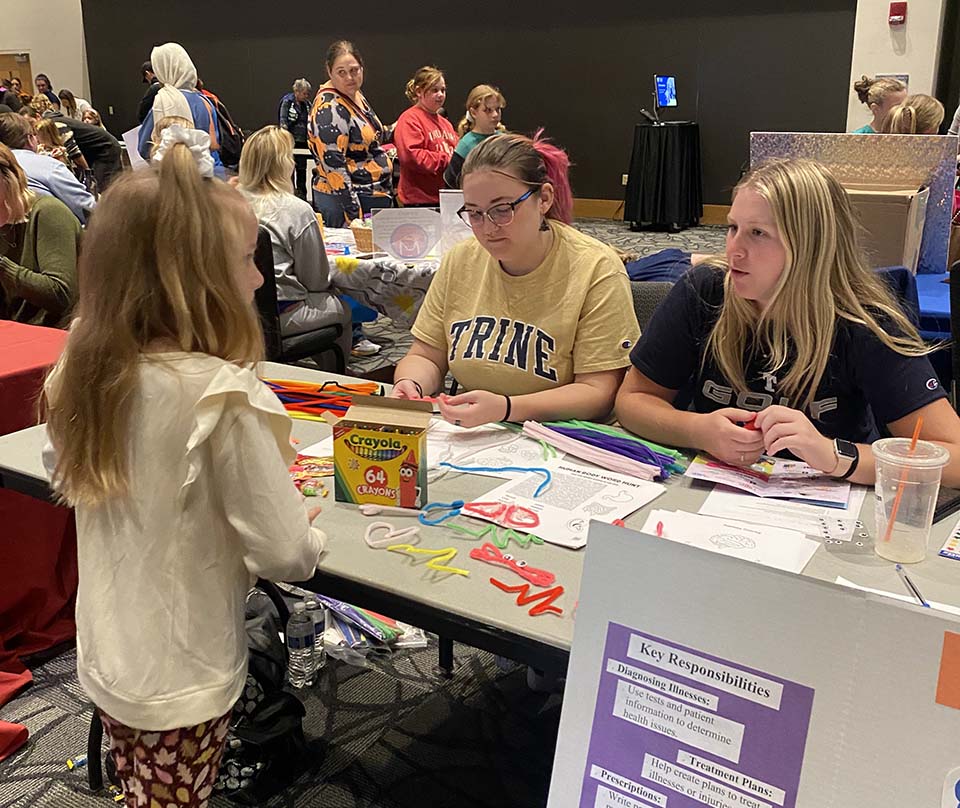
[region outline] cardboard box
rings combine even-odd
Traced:
[[[334,483],[336,500],[356,504],[367,503],[420,509],[427,502],[426,436],[432,413],[432,405],[427,402],[401,400],[377,396],[357,396],[343,418],[334,425]]]
[[[845,184],[846,188],[855,212],[866,232],[863,237],[863,244],[872,268],[903,265],[916,275],[930,188],[908,189],[886,186]]]

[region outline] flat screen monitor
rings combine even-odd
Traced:
[[[657,108],[673,107],[677,107],[676,80],[675,76],[661,75],[655,75],[655,85],[657,104]]]

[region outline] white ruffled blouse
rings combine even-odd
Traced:
[[[244,606],[247,590],[257,576],[277,580],[303,580],[312,576],[325,540],[324,533],[309,525],[304,504],[287,471],[296,456],[290,441],[291,421],[274,394],[250,371],[206,354],[167,353],[145,355],[140,366],[140,387],[131,411],[129,496],[94,509],[77,508],[79,583],[76,609],[79,680],[95,704],[118,721],[139,729],[160,730],[191,726],[227,713],[244,687],[247,664]]]

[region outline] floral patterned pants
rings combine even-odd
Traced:
[[[146,731],[127,727],[101,711],[101,720],[108,738],[126,801],[126,808],[206,808],[215,782],[229,727],[230,713],[193,727],[159,731]]]

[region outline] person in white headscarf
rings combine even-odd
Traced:
[[[151,137],[155,123],[168,116],[175,116],[192,121],[194,128],[206,133],[210,139],[210,151],[217,171],[222,174],[222,164],[219,157],[218,126],[217,114],[213,104],[196,89],[197,70],[184,48],[176,43],[166,43],[153,48],[150,61],[154,72],[162,86],[155,96],[152,107],[141,125],[138,150],[145,159],[149,159],[152,147]]]

